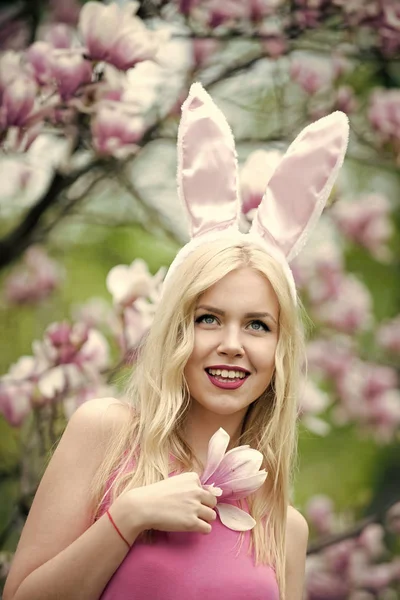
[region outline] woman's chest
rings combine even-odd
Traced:
[[[280,600],[274,570],[264,565],[255,566],[251,555],[247,554],[248,537],[246,537],[240,550],[238,545],[239,533],[231,531],[219,524],[215,524],[212,533],[208,535],[189,533],[172,533],[156,532],[156,541],[151,544],[136,542],[104,590],[101,600],[241,600]]]

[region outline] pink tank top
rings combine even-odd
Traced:
[[[108,583],[99,600],[279,600],[279,591],[273,568],[265,565],[255,566],[252,555],[247,554],[250,532],[246,532],[244,541],[239,554],[237,548],[239,533],[231,530],[222,525],[218,518],[212,523],[212,532],[206,535],[190,532],[155,532],[155,540],[151,545],[138,539],[134,544]],[[99,517],[107,510],[110,501],[106,498],[102,506]]]

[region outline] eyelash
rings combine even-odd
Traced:
[[[199,323],[204,322],[204,319],[209,318],[213,318],[211,319],[217,320],[217,319],[214,315],[208,314],[203,314],[195,319],[195,323]],[[255,320],[251,321],[251,325],[252,324],[256,323],[261,325],[263,330],[266,331],[270,331],[270,329],[263,321],[259,320]],[[255,329],[254,331],[259,331],[259,329]]]

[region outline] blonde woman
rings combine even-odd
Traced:
[[[290,504],[290,490],[296,443],[297,388],[303,357],[303,336],[295,287],[288,261],[298,252],[322,210],[343,159],[347,143],[347,120],[338,112],[308,127],[293,143],[272,178],[249,233],[238,232],[240,207],[236,193],[237,173],[233,139],[223,117],[203,89],[195,83],[184,106],[178,139],[178,171],[179,193],[188,210],[192,239],[179,253],[170,268],[153,326],[142,348],[126,401],[107,399],[88,401],[73,414],[40,484],[20,540],[4,592],[4,600],[178,600],[182,599],[233,600],[301,600],[308,532],[305,520]],[[246,443],[259,452],[268,475],[263,484],[242,501],[230,501],[255,520],[253,529],[239,532],[223,523],[216,493],[202,481],[210,443],[221,427],[229,437],[228,451]],[[289,178],[297,197],[296,207],[286,186]]]

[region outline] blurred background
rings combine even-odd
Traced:
[[[396,0],[149,0],[134,2],[88,2],[53,0],[16,0],[0,2],[0,578],[3,583],[37,484],[70,415],[89,398],[120,394],[126,374],[134,364],[137,345],[151,323],[165,269],[187,237],[185,217],[176,195],[176,137],[181,105],[193,81],[201,81],[227,117],[236,138],[243,209],[241,228],[247,231],[269,179],[291,141],[307,124],[337,109],[349,116],[351,132],[346,161],[316,232],[292,266],[301,297],[308,312],[308,375],[301,392],[299,461],[292,502],[307,516],[311,531],[305,595],[308,600],[394,600],[400,597],[400,393],[399,388],[400,344],[400,3]]]

